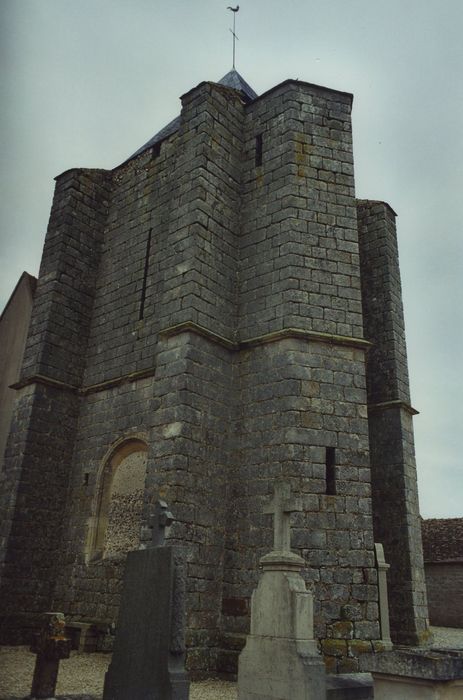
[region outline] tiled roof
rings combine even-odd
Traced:
[[[255,92],[236,70],[232,69],[217,83],[242,92],[246,102],[251,102],[259,96]],[[180,115],[179,115],[158,132],[148,141],[129,157],[125,162],[130,160],[135,157],[169,137],[178,130],[180,123]]]
[[[463,561],[463,518],[451,518],[449,519],[432,519],[422,520],[422,532],[424,560],[428,562],[459,560]]]

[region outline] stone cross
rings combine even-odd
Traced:
[[[165,529],[172,524],[174,519],[172,514],[168,509],[167,503],[162,500],[157,500],[154,507],[154,512],[149,520],[148,526],[152,529],[152,539],[149,547],[163,546],[165,542]]]
[[[71,649],[71,640],[64,635],[65,619],[63,613],[48,612],[43,614],[41,631],[36,634],[30,650],[37,654],[30,698],[52,698],[55,694],[60,659],[69,658]]]
[[[290,485],[284,482],[280,482],[275,484],[274,496],[271,502],[266,506],[264,506],[263,512],[274,515],[274,551],[291,552],[290,539],[290,513],[297,511],[301,511],[302,507],[299,499],[291,499],[291,492]]]

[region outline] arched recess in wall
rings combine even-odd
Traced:
[[[137,549],[139,545],[146,473],[148,444],[142,439],[135,437],[119,441],[104,460],[102,469],[100,473],[95,512],[90,522],[87,552],[87,558],[91,560],[121,556],[132,549]]]

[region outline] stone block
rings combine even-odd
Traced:
[[[350,604],[348,605],[343,605],[341,609],[341,617],[345,620],[361,620],[363,616],[361,607],[357,604]]]
[[[348,646],[349,655],[357,656],[361,654],[371,653],[372,647],[372,643],[369,641],[357,640],[349,641]]]
[[[333,656],[339,658],[347,656],[347,642],[343,640],[337,639],[326,639],[321,642],[323,654],[326,656]]]
[[[352,622],[347,620],[345,621],[340,621],[328,626],[327,629],[327,636],[334,639],[353,639],[353,634],[354,626]]]
[[[362,670],[368,670],[373,676],[375,688],[375,700],[389,700],[389,698],[398,698],[405,700],[418,698],[426,700],[459,700],[462,694],[463,684],[463,654],[458,652],[447,653],[415,649],[401,649],[368,655],[364,655],[359,659]]]

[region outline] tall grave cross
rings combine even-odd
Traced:
[[[275,484],[274,496],[272,500],[268,505],[264,506],[263,512],[274,516],[274,551],[287,552],[291,552],[290,537],[290,516],[292,512],[302,511],[302,507],[299,499],[292,499],[290,485],[284,482],[279,482]]]

